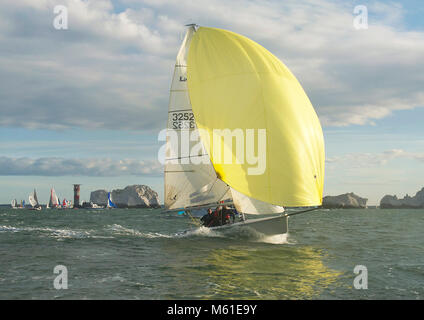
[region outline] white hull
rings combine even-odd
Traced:
[[[233,228],[242,228],[247,227],[252,229],[266,236],[271,236],[284,235],[288,233],[288,215],[280,215],[271,217],[255,219],[250,219],[243,221],[228,224],[220,226],[210,227],[207,229],[216,230],[223,230]],[[191,230],[187,230],[182,234],[187,233],[193,231]]]
[[[225,229],[237,227],[249,227],[260,233],[261,233],[267,236],[271,236],[284,234],[288,233],[288,216],[284,215],[276,216],[264,218],[254,219],[249,219],[244,221],[228,224],[221,226],[212,227],[209,229],[216,230]]]

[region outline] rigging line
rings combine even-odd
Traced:
[[[186,210],[186,212],[191,219],[194,223],[195,224],[199,227],[203,226],[202,225],[199,221],[192,216],[190,210]]]
[[[206,195],[207,198],[209,195],[209,194],[214,186],[218,179],[218,176],[214,182]]]
[[[225,192],[220,198],[222,200],[225,195],[225,193],[226,195],[229,189],[230,191],[230,186],[228,185],[226,186],[228,187]],[[232,194],[231,197],[232,199]]]
[[[287,217],[303,213],[314,211],[320,209],[322,209],[322,206],[321,206],[314,208],[301,211],[291,213],[287,213],[283,215]]]
[[[193,155],[180,157],[170,158],[166,158],[165,161],[176,160],[188,158],[199,157],[201,157],[209,154],[202,154],[200,155]]]
[[[219,198],[220,200],[218,200],[218,205],[218,206],[222,205],[219,203],[219,201],[222,201],[223,198],[230,188],[230,187],[231,186],[227,185],[228,187],[223,195]],[[215,184],[219,179],[218,176],[216,179],[209,190],[209,191],[206,196],[207,197],[211,191]]]
[[[176,113],[186,111],[192,111],[192,109],[182,109],[178,110],[171,110],[167,112],[169,113]],[[189,120],[184,120],[187,121]]]

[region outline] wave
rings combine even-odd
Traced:
[[[121,282],[125,282],[127,280],[121,276],[118,273],[117,275],[105,277],[98,280],[96,281],[100,283],[115,281]]]
[[[0,232],[10,232],[14,233],[23,232],[31,232],[40,233],[43,235],[47,234],[50,237],[61,239],[67,238],[72,239],[92,238],[95,239],[112,239],[118,236],[127,235],[143,238],[170,238],[173,236],[154,232],[142,232],[135,229],[127,228],[118,224],[112,224],[114,225],[109,225],[102,229],[98,230],[87,230],[62,228],[40,227],[17,227],[6,225],[0,226]]]
[[[31,232],[40,233],[42,237],[46,235],[49,237],[60,239],[82,239],[86,238],[101,239],[112,239],[121,236],[130,236],[147,239],[164,238],[187,238],[194,237],[217,238],[227,238],[231,239],[276,244],[285,244],[289,243],[287,234],[272,236],[267,236],[256,231],[248,227],[240,227],[221,229],[211,229],[203,226],[190,230],[173,234],[165,234],[157,232],[143,232],[139,230],[122,226],[118,224],[112,224],[104,227],[98,230],[87,230],[62,228],[40,227],[16,227],[8,225],[0,226],[0,232],[9,232],[13,233],[24,232]]]
[[[252,228],[246,227],[239,227],[220,229],[212,229],[202,226],[195,229],[182,232],[173,235],[177,238],[198,237],[206,237],[227,238],[237,240],[241,240],[274,244],[287,244],[289,243],[287,234],[283,234],[272,236],[268,236],[258,232]]]
[[[81,230],[63,229],[59,229],[44,227],[22,227],[4,226],[0,226],[0,232],[35,232],[48,233],[50,237],[61,238],[86,238],[90,236],[90,230]]]
[[[202,226],[195,229],[181,232],[175,234],[174,237],[179,238],[194,237],[192,236],[203,237],[224,237],[224,235],[217,231],[203,226]]]
[[[20,230],[20,228],[18,228],[10,226],[0,226],[0,232],[19,232]]]
[[[171,235],[167,235],[155,232],[142,232],[135,229],[127,228],[118,224],[112,224],[114,225],[109,225],[106,230],[110,231],[114,234],[123,235],[130,235],[143,238],[169,238],[173,237]]]

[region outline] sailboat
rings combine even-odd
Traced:
[[[233,206],[240,215],[247,218],[235,223],[213,228],[224,228],[236,226],[248,226],[268,236],[288,233],[288,219],[290,215],[318,208],[322,203],[325,158],[323,133],[319,120],[311,103],[298,81],[286,66],[270,52],[255,42],[241,35],[225,30],[198,26],[191,24],[188,28],[177,56],[170,92],[164,174],[165,193],[164,202],[166,211],[186,212],[225,205]],[[265,165],[254,167],[252,161],[246,160],[249,151],[258,159],[264,158]],[[239,134],[247,139],[244,150],[240,154]],[[216,133],[230,132],[230,140]],[[250,219],[251,215],[269,215],[262,218]],[[291,213],[284,212],[287,207],[298,209]],[[230,155],[225,160],[225,151]]]
[[[17,200],[15,199],[13,199],[11,203],[11,208],[13,209],[17,209],[18,208],[17,205]]]
[[[41,207],[38,201],[38,200],[35,188],[34,190],[29,196],[29,201],[32,207],[31,210],[41,210]]]
[[[47,208],[58,208],[59,206],[59,200],[53,187],[50,192],[50,197],[49,202],[47,206]]]
[[[112,197],[111,192],[108,193],[107,208],[117,208],[117,207],[112,201]]]

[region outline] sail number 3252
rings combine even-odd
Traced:
[[[172,113],[171,117],[172,129],[192,129],[196,128],[194,117],[194,114],[191,112],[174,112],[176,113]]]

